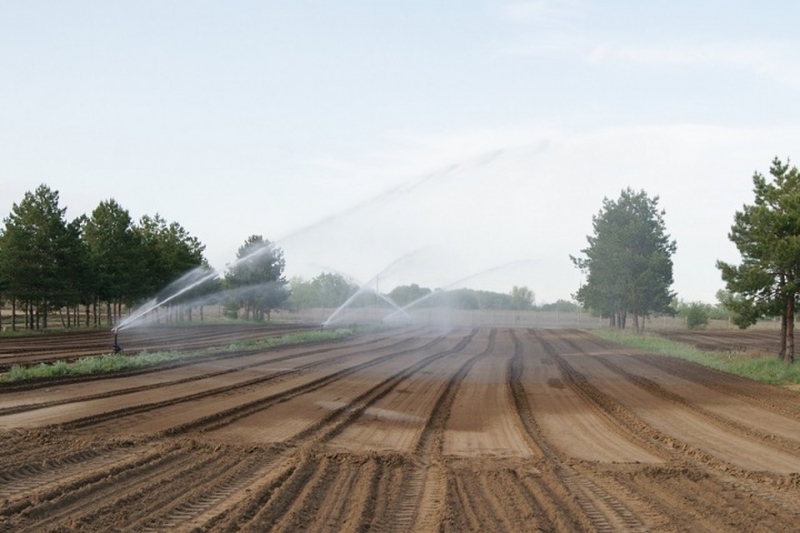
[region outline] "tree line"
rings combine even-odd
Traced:
[[[672,256],[676,250],[676,243],[667,233],[663,210],[658,207],[659,197],[626,188],[617,200],[604,199],[602,209],[592,218],[593,234],[587,236],[588,246],[581,251],[583,256],[569,256],[586,278],[573,297],[589,310],[608,319],[611,327],[625,328],[631,315],[635,331],[641,334],[645,318],[653,314],[674,314],[679,311],[695,326],[702,326],[713,312],[723,311],[698,303],[676,306],[676,295],[671,289],[673,278]],[[726,287],[718,296],[730,319],[740,327],[745,328],[764,318],[781,317],[781,347],[779,356],[791,364],[795,359],[794,327],[800,292],[800,170],[775,157],[770,168],[770,180],[757,171],[752,177],[754,201],[736,212],[728,238],[735,244],[742,258],[738,265],[720,261],[716,263]]]
[[[384,295],[399,307],[413,305],[413,309],[440,307],[464,310],[536,310],[569,312],[579,310],[576,304],[563,300],[553,303],[536,306],[534,293],[526,286],[515,286],[507,293],[465,288],[445,290],[440,288],[436,290],[413,283],[397,286]],[[349,306],[356,307],[374,306],[391,307],[390,303],[377,298],[373,290],[360,290],[359,285],[336,273],[322,273],[309,281],[297,276],[290,281],[291,295],[287,303],[289,308],[294,310],[316,308],[336,308],[347,302]]]
[[[10,325],[12,329],[46,329],[51,316],[58,316],[64,327],[113,325],[132,307],[155,295],[155,301],[169,299],[195,284],[194,278],[204,282],[172,302],[179,303],[207,294],[217,294],[215,302],[224,303],[228,313],[236,315],[242,310],[247,318],[262,319],[288,299],[287,281],[282,277],[285,266],[282,251],[257,234],[249,237],[237,253],[237,258],[222,279],[213,272],[203,254],[205,246],[176,222],[168,222],[158,214],[142,216],[137,222],[115,199],[103,200],[90,214],[67,220],[66,209],[60,206],[59,193],[42,184],[13,205],[0,230],[0,302],[9,303],[11,308]]]

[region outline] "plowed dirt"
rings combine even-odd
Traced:
[[[39,386],[25,390],[0,390],[0,532],[81,531],[179,532],[286,531],[515,531],[768,531],[795,532],[800,518],[800,394],[724,374],[672,358],[633,352],[578,330],[462,329],[393,329],[336,342],[244,353],[148,373],[103,380]]]
[[[769,330],[744,330],[735,329],[731,330],[672,330],[660,331],[658,335],[680,342],[692,344],[703,350],[749,352],[760,355],[769,354],[778,354],[780,350],[780,331],[775,329]]]
[[[123,353],[137,353],[143,351],[180,351],[193,350],[215,346],[222,346],[235,341],[280,335],[312,327],[301,325],[290,325],[254,324],[232,325],[217,324],[200,326],[131,328],[120,331],[117,335],[118,343],[123,347]],[[50,363],[61,360],[71,361],[83,357],[112,353],[115,336],[113,332],[106,330],[83,330],[79,329],[66,332],[43,332],[37,335],[3,338],[0,344],[0,370],[6,370],[15,364]]]

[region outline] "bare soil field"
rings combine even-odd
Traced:
[[[741,330],[686,330],[658,331],[659,335],[672,340],[692,344],[702,350],[725,351],[736,351],[751,352],[759,354],[777,354],[780,350],[780,330]]]
[[[237,354],[138,375],[38,386],[22,390],[0,389],[0,532],[75,531],[163,532],[365,531],[527,531],[796,532],[800,518],[800,394],[732,376],[666,356],[643,354],[611,344],[580,330],[562,330],[420,327],[391,329],[339,341]]]
[[[118,340],[125,352],[130,353],[177,350],[182,351],[225,345],[238,340],[262,338],[266,336],[283,334],[309,328],[303,325],[241,324],[233,325],[216,324],[178,327],[156,327],[123,329],[118,335]],[[16,364],[50,363],[59,360],[75,360],[82,357],[106,354],[113,352],[114,333],[107,330],[78,330],[66,332],[45,332],[22,336],[9,336],[0,338],[0,371],[4,371]]]

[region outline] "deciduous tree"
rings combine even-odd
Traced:
[[[516,285],[512,287],[510,295],[511,297],[511,308],[515,310],[529,310],[533,308],[534,304],[534,294],[528,287]]]

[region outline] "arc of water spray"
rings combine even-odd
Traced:
[[[112,330],[117,332],[147,314],[203,283],[219,277],[228,270],[253,258],[261,253],[266,249],[270,249],[279,243],[289,240],[317,227],[358,211],[368,205],[387,200],[397,195],[410,192],[431,180],[447,176],[464,165],[461,163],[456,163],[442,169],[427,174],[419,179],[407,181],[391,188],[370,199],[359,203],[341,212],[327,216],[313,223],[293,231],[276,241],[259,248],[246,256],[236,260],[221,271],[212,273],[198,280],[165,299],[151,304],[128,317]],[[487,152],[478,157],[468,161],[476,166],[486,166],[499,157],[505,151],[502,149]],[[379,274],[373,281],[377,280]],[[392,304],[397,308],[397,304]]]
[[[486,152],[464,162],[458,162],[427,173],[421,177],[408,180],[381,192],[374,196],[340,212],[329,215],[289,233],[277,242],[284,242],[303,234],[321,225],[328,224],[346,216],[355,213],[368,206],[376,203],[389,200],[402,194],[408,194],[428,182],[448,176],[460,168],[472,165],[476,167],[480,167],[489,165],[504,153],[504,148]]]
[[[370,286],[374,283],[377,285],[379,278],[406,261],[410,258],[416,256],[428,247],[418,249],[403,255],[391,263],[374,277],[366,283],[360,286],[359,290],[337,309],[334,312],[322,325],[325,327],[337,316],[358,296],[366,290],[372,290]],[[410,320],[410,316],[396,303],[387,296],[383,295],[376,289],[374,292],[380,297],[391,304],[396,310],[390,316],[400,313],[405,314]]]
[[[238,265],[242,264],[253,259],[265,251],[273,249],[274,245],[272,242],[258,247],[252,252],[240,258],[236,259],[233,263],[226,265],[226,268],[221,271],[214,271],[179,290],[170,296],[160,301],[157,301],[142,308],[124,320],[112,330],[117,332],[143,316],[162,306],[170,301],[202,284],[203,283],[221,277],[223,273]],[[194,269],[182,277],[174,283],[178,283],[185,278],[190,278],[198,269]]]
[[[518,264],[523,264],[531,261],[532,260],[523,259],[513,261],[477,272],[453,282],[421,297],[404,306],[398,310],[385,317],[387,321],[400,312],[409,317],[408,313],[406,311],[410,308],[419,304],[427,300],[440,293],[456,286],[477,277]]]
[[[378,277],[383,274],[380,274],[366,283],[362,283],[352,276],[339,270],[330,267],[320,266],[324,270],[329,270],[334,272],[345,278],[349,281],[359,286],[359,289],[340,307],[344,307],[352,301],[356,297],[361,294],[366,290],[372,290],[370,286],[373,281],[376,283],[376,290],[373,291],[376,295],[396,309],[398,311],[400,311],[400,307],[396,302],[386,295],[382,294],[377,288]],[[331,319],[333,317],[329,317],[323,325],[327,324]]]
[[[115,327],[112,331],[117,332],[143,316],[183,294],[205,282],[221,276],[221,272],[217,272],[215,271],[178,291],[172,295],[160,301],[155,301],[151,304],[146,304],[148,307],[141,308],[136,312],[128,317]],[[192,274],[190,273],[182,277],[187,277]]]
[[[366,283],[360,286],[358,290],[352,295],[323,322],[322,326],[325,327],[329,325],[334,319],[337,316],[353,301],[360,295],[369,289],[377,295],[396,309],[396,310],[393,314],[401,312],[407,315],[400,307],[397,303],[387,296],[382,294],[377,289],[377,283],[381,274],[379,274]],[[376,283],[376,288],[374,291],[371,287],[372,283]]]

